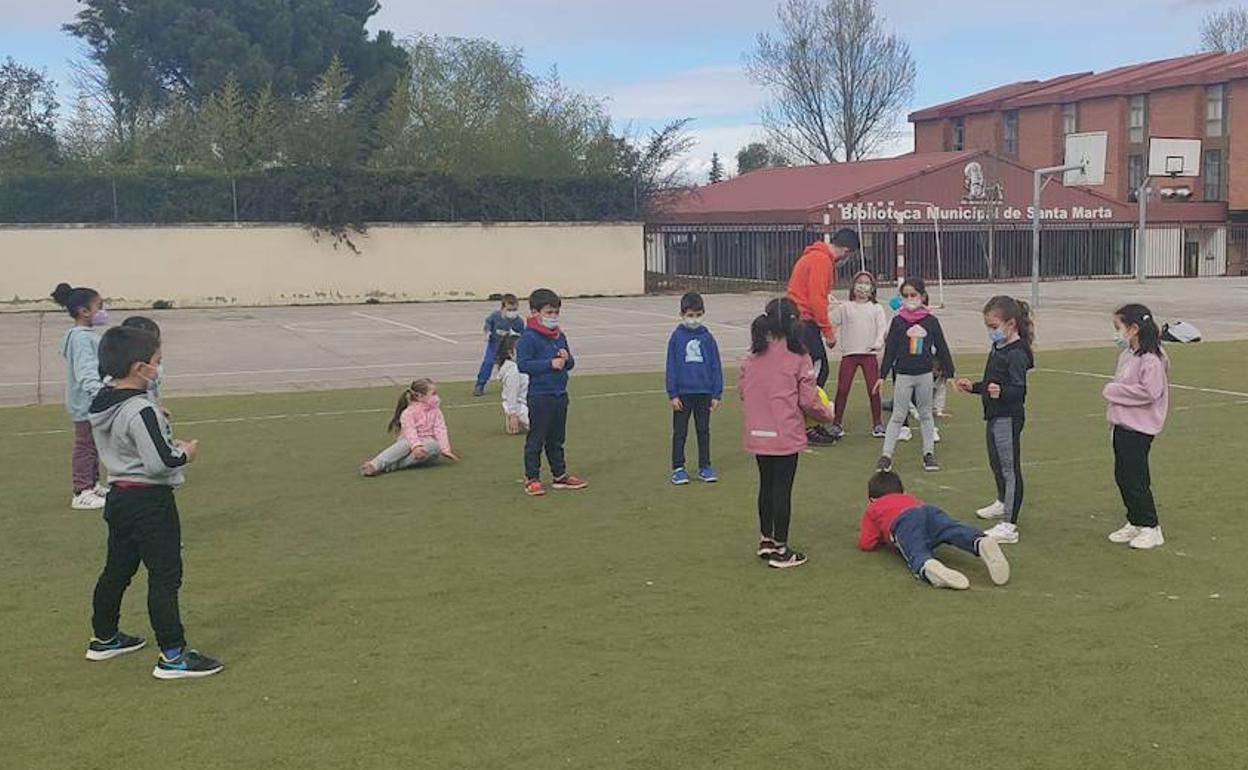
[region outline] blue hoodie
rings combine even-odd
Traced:
[[[80,326],[73,326],[64,335],[61,345],[61,352],[66,361],[67,371],[67,379],[65,395],[65,406],[73,422],[81,422],[89,420],[89,409],[92,401],[103,387],[99,369],[98,350],[100,338],[94,329]]]
[[[526,327],[517,344],[516,353],[516,364],[521,373],[529,375],[529,396],[542,395],[563,395],[567,393],[568,373],[575,367],[575,361],[571,354],[566,336],[560,330],[554,338],[530,326]],[[551,363],[560,349],[568,350],[568,357],[563,370],[556,370],[551,367]]]
[[[684,395],[709,395],[716,400],[721,400],[724,386],[721,358],[715,338],[705,326],[692,330],[681,324],[673,332],[669,340],[666,369],[666,388],[669,400]]]

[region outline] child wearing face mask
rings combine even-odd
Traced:
[[[108,317],[101,295],[94,289],[61,283],[52,291],[51,298],[67,311],[75,324],[65,333],[61,343],[61,353],[66,362],[67,374],[65,407],[73,423],[74,441],[71,459],[72,489],[71,508],[78,510],[97,510],[104,507],[108,489],[100,484],[99,457],[92,434],[89,413],[90,403],[104,386],[100,375],[98,354],[99,338],[95,329],[107,325]]]
[[[517,337],[509,336],[499,340],[496,362],[502,394],[502,407],[505,417],[505,429],[508,434],[516,435],[529,429],[528,392],[529,376],[519,371],[516,361],[516,351]]]
[[[524,330],[524,321],[521,317],[518,299],[514,294],[503,294],[500,308],[492,312],[485,321],[483,330],[486,336],[486,346],[482,362],[478,372],[473,393],[474,396],[482,396],[496,361],[498,343],[503,339],[509,337],[519,337]]]
[[[861,271],[854,276],[849,296],[851,302],[839,304],[834,308],[831,319],[833,326],[837,328],[837,338],[843,353],[838,373],[835,400],[836,418],[830,431],[838,439],[844,435],[843,424],[848,397],[857,371],[861,369],[865,379],[873,426],[872,435],[878,438],[884,437],[885,431],[881,417],[881,401],[874,384],[879,380],[879,354],[883,351],[888,321],[882,306],[877,302],[875,279],[869,271]]]
[[[361,476],[372,477],[384,473],[432,464],[442,457],[452,460],[458,460],[452,449],[435,382],[429,378],[413,381],[400,397],[387,430],[400,434],[395,442],[361,467]]]
[[[1162,431],[1168,412],[1168,358],[1161,347],[1161,332],[1151,312],[1146,306],[1132,303],[1121,307],[1114,313],[1115,341],[1120,351],[1114,379],[1103,388],[1103,395],[1108,403],[1107,417],[1112,426],[1112,439],[1115,462],[1115,477],[1126,511],[1127,523],[1108,536],[1111,542],[1129,544],[1130,548],[1148,550],[1164,544],[1151,486],[1149,455],[1154,438]]]
[[[704,324],[705,305],[702,296],[694,291],[682,296],[680,303],[681,321],[669,338],[665,376],[667,395],[673,410],[672,485],[689,484],[690,477],[685,467],[685,448],[690,417],[694,419],[698,443],[699,479],[705,482],[717,482],[717,476],[711,462],[710,449],[710,415],[719,408],[722,399],[723,385],[722,362],[715,338]]]
[[[978,518],[998,521],[984,534],[1002,543],[1016,543],[1020,540],[1017,524],[1023,498],[1023,485],[1021,455],[1021,435],[1025,422],[1025,404],[1027,393],[1027,372],[1034,367],[1034,324],[1028,303],[1008,296],[993,296],[983,308],[983,318],[991,345],[982,379],[975,383],[963,377],[954,383],[959,391],[981,395],[986,424],[988,455],[998,494],[994,502],[976,511]]]
[[[141,329],[153,335],[159,343],[161,339],[161,331],[159,325],[152,319],[142,316],[129,316],[120,324],[124,327]],[[156,375],[147,388],[149,394],[155,402],[159,405],[162,412],[167,419],[171,417],[171,413],[161,403],[161,390],[164,372],[163,362],[158,366]]]

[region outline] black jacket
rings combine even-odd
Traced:
[[[982,380],[973,384],[972,393],[981,394],[985,420],[1001,417],[1024,417],[1027,388],[1027,371],[1034,367],[1034,356],[1020,339],[1000,347],[994,346],[989,352]],[[992,383],[1001,385],[1000,398],[993,399],[988,395],[987,386]]]
[[[892,320],[886,339],[881,372],[881,377],[886,378],[892,373],[911,375],[919,375],[932,372],[936,361],[940,362],[943,377],[947,379],[955,376],[954,364],[939,321],[932,315],[927,315],[915,323],[911,323],[898,314]]]

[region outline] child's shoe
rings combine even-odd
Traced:
[[[872,434],[873,438],[879,438],[881,439],[886,437],[886,430],[883,424],[878,424],[873,427]]]
[[[900,429],[898,435],[898,440],[903,441],[910,441],[913,437],[912,429],[908,426],[903,425]]]
[[[1140,534],[1141,528],[1127,522],[1124,526],[1108,535],[1108,539],[1112,542],[1120,544],[1128,544]]]
[[[1154,527],[1140,527],[1140,532],[1129,543],[1130,548],[1145,550],[1164,545],[1164,540],[1160,526]]]
[[[685,485],[690,483],[690,477],[684,467],[673,470],[671,477],[671,483],[675,485]]]
[[[783,545],[779,545],[777,552],[772,554],[768,561],[768,566],[772,568],[781,569],[786,569],[800,566],[806,562],[807,558],[804,554],[794,551]]]
[[[552,487],[557,490],[579,490],[588,487],[588,482],[571,474],[566,473],[562,476],[554,479],[552,483]]]
[[[887,456],[881,456],[877,462],[876,470],[880,472],[888,472],[892,470],[893,466],[892,458]]]
[[[782,549],[780,545],[770,538],[761,537],[757,551],[757,556],[761,559],[769,559],[774,555],[781,553]]]
[[[90,488],[80,492],[71,499],[71,508],[75,510],[97,510],[105,507],[106,502],[105,498],[98,495],[95,490]]]
[[[94,637],[90,640],[85,656],[88,661],[101,661],[139,650],[145,646],[145,639],[129,635],[119,631],[112,640],[104,641]]]
[[[93,491],[94,491],[96,495],[102,498],[106,498],[110,491],[110,487],[102,483],[97,483],[94,487]]]
[[[378,470],[371,461],[369,461],[362,464],[360,468],[360,475],[367,478],[377,476],[378,474]]]
[[[940,470],[940,466],[936,459],[935,455],[931,453],[928,453],[923,456],[922,462],[924,471],[929,472],[935,472]]]
[[[833,425],[827,429],[827,433],[835,440],[839,440],[843,438],[845,434],[843,427],[838,425]]]
[[[817,446],[829,446],[836,443],[837,439],[821,426],[807,430],[807,439],[809,444]]]
[[[698,475],[701,481],[709,483],[713,483],[719,480],[713,467],[707,466],[699,470]]]
[[[962,573],[947,566],[935,559],[928,559],[923,565],[921,574],[933,586],[937,588],[948,588],[958,590],[968,589],[970,584],[968,578]]]
[[[999,586],[1007,583],[1010,576],[1010,566],[1003,553],[998,542],[990,537],[983,537],[976,541],[977,554],[984,563],[994,584]]]
[[[480,397],[484,395],[484,386],[474,386],[472,394],[475,397]]]
[[[166,657],[163,652],[159,655],[157,665],[153,670],[153,676],[159,679],[201,678],[220,672],[224,667],[221,662],[204,655],[195,650],[184,647],[177,656],[171,659]]]
[[[1019,533],[1016,525],[1009,522],[1002,521],[991,528],[985,531],[985,535],[995,540],[1000,543],[1010,544],[1019,542]]]
[[[1005,504],[1001,501],[997,500],[987,506],[976,510],[975,515],[979,518],[987,520],[1000,519],[1005,516]]]
[[[529,496],[542,496],[546,495],[546,491],[540,480],[536,479],[526,481],[524,488],[525,494]]]

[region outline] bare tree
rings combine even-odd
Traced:
[[[1240,6],[1211,12],[1204,17],[1201,28],[1201,45],[1204,52],[1232,52],[1248,49],[1248,7]]]
[[[886,30],[873,0],[782,0],[777,10],[779,29],[776,34],[759,33],[755,49],[745,57],[750,78],[770,92],[771,100],[763,109],[762,122],[774,146],[783,154],[809,163],[828,163],[840,160],[858,160],[871,154],[893,136],[900,113],[912,97],[916,69],[907,42]]]

